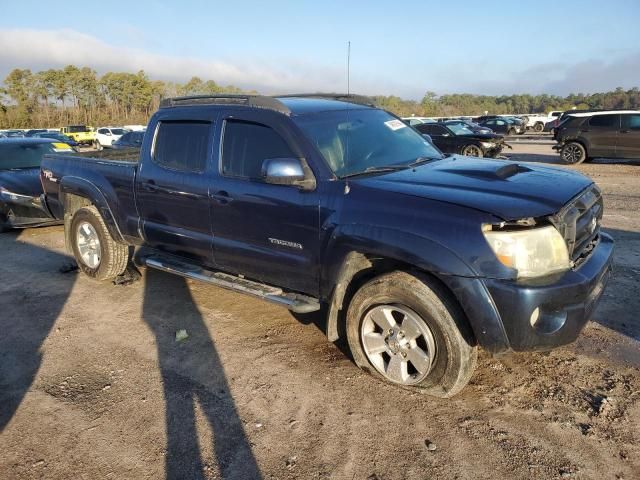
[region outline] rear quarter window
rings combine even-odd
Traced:
[[[589,126],[594,127],[610,127],[612,128],[619,127],[620,123],[620,115],[595,115],[589,119]]]

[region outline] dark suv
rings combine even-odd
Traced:
[[[553,148],[559,151],[563,161],[568,164],[578,164],[596,157],[621,158],[640,158],[640,111],[604,111],[596,113],[591,112],[568,115],[557,128],[555,136],[558,143]]]
[[[66,241],[84,275],[97,280],[111,280],[126,271],[132,245],[139,264],[258,297],[301,313],[324,310],[329,340],[346,339],[356,364],[382,379],[442,397],[454,395],[467,383],[475,367],[478,345],[493,353],[549,349],[574,341],[592,314],[609,276],[613,247],[612,238],[600,230],[604,200],[593,181],[579,173],[542,166],[443,154],[398,118],[355,96],[221,96],[166,99],[151,119],[137,159],[130,161],[52,154],[43,161],[41,175],[48,210],[65,224]],[[130,155],[132,148],[114,154]]]

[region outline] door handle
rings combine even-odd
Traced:
[[[218,192],[211,194],[211,198],[217,202],[221,204],[227,204],[233,201],[233,199],[229,194],[228,192],[224,191],[218,191]]]
[[[154,192],[159,190],[159,188],[155,183],[154,181],[149,181],[147,182],[142,182],[142,184],[141,184],[143,189],[150,192]]]
[[[620,133],[626,133],[624,134],[629,133],[632,132],[628,129],[624,129],[626,130],[621,130]]]

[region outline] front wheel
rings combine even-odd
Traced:
[[[374,278],[358,290],[351,301],[347,313],[346,327],[349,346],[356,364],[380,379],[406,387],[412,387],[434,396],[448,398],[459,392],[468,382],[475,368],[477,357],[477,349],[463,313],[451,295],[437,282],[426,276],[397,271]]]
[[[104,221],[96,207],[91,206],[81,208],[72,217],[70,228],[70,237],[72,244],[72,251],[79,267],[87,276],[97,280],[110,280],[122,274],[126,269],[129,258],[129,251],[128,246],[117,242],[112,238]]]
[[[507,131],[507,135],[514,135],[516,134],[516,130],[512,128],[509,128]]]
[[[103,147],[100,142],[96,140],[94,143],[94,148],[99,151],[103,150]]]
[[[467,156],[482,158],[484,155],[482,150],[479,146],[472,144],[465,146],[462,151],[462,155]]]
[[[543,132],[544,128],[544,124],[542,123],[536,123],[533,128],[535,132],[539,133]]]
[[[560,154],[563,161],[568,164],[579,164],[585,161],[587,157],[586,150],[583,145],[577,142],[569,142],[563,146]]]

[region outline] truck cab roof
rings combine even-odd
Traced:
[[[170,98],[162,101],[161,108],[207,106],[214,106],[259,108],[273,110],[288,116],[295,116],[328,111],[348,110],[352,109],[375,108],[375,103],[370,97],[348,94],[327,94],[315,93],[313,94],[303,94],[283,95],[274,97],[258,95],[205,95]]]

